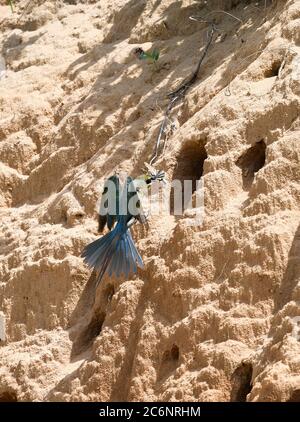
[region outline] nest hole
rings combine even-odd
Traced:
[[[76,219],[80,219],[84,217],[85,215],[85,213],[81,211],[77,212],[72,216]]]
[[[175,344],[173,344],[171,348],[172,349],[167,350],[163,353],[161,362],[158,375],[158,379],[162,380],[160,379],[166,378],[175,370],[178,365],[178,363],[180,356],[180,352],[179,347]]]
[[[253,368],[252,364],[248,363],[243,363],[237,367],[232,376],[231,402],[246,402],[247,395],[251,392],[252,386],[251,382],[252,380]]]
[[[17,396],[15,392],[11,391],[5,391],[1,393],[0,394],[0,402],[17,402]]]
[[[91,320],[86,329],[86,333],[87,341],[88,342],[95,339],[100,333],[102,329],[102,326],[106,316],[104,312],[102,312],[98,314],[94,314]]]
[[[289,400],[286,401],[289,402],[300,402],[300,389],[295,389],[297,390],[294,390],[289,399]]]
[[[174,361],[178,361],[179,359],[180,354],[179,351],[179,347],[175,344],[173,344],[173,345],[170,352],[171,359]]]
[[[197,183],[201,178],[203,174],[204,163],[207,158],[207,153],[204,145],[197,142],[191,142],[183,146],[177,156],[177,161],[173,176],[173,187],[170,194],[170,207],[171,213],[174,213],[175,208],[175,199],[174,188],[175,190],[177,181],[181,183],[183,195],[182,194],[181,206],[183,210],[187,209],[189,205],[193,206],[192,202],[193,194],[197,188]],[[185,182],[187,186],[183,186]]]
[[[171,362],[175,362],[179,360],[180,353],[179,351],[179,347],[175,344],[173,344],[170,350],[166,350],[163,354],[162,359],[162,363]]]
[[[95,312],[87,326],[86,325],[81,332],[77,337],[73,345],[72,352],[72,357],[79,354],[91,347],[94,341],[98,336],[101,332],[102,328],[106,315],[104,312]]]
[[[115,292],[114,286],[111,284],[109,284],[106,288],[104,292],[104,296],[106,300],[106,304],[107,303],[111,301],[113,296]]]
[[[266,158],[266,146],[265,141],[261,140],[248,149],[246,152],[242,154],[236,162],[237,166],[242,169],[243,185],[245,189],[248,189],[251,185],[254,179],[255,174],[264,166]]]
[[[266,69],[264,73],[264,77],[267,78],[269,78],[274,77],[279,75],[279,73],[282,63],[280,60],[276,60],[278,61],[273,62],[270,68]]]

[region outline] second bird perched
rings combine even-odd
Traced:
[[[146,60],[150,62],[151,63],[156,64],[159,58],[160,54],[159,50],[155,49],[154,49],[150,52],[146,52],[140,47],[139,47],[134,50],[134,52],[135,56],[140,60]]]

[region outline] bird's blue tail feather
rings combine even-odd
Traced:
[[[143,268],[143,264],[142,259],[135,246],[129,229],[124,230],[123,226],[118,223],[113,230],[107,234],[86,246],[82,253],[82,256],[89,267],[93,268],[98,272],[97,283],[99,283],[106,272],[111,276],[114,274],[118,277],[123,273],[127,278],[130,272],[136,273],[138,267]]]

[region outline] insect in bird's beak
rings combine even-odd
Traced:
[[[162,170],[156,170],[154,167],[147,163],[144,163],[146,174],[150,175],[149,176],[149,183],[158,180],[156,181],[162,182],[166,184],[166,179],[165,181],[166,176],[165,172]]]

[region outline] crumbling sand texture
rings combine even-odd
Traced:
[[[264,1],[138,0],[60,1],[20,0],[13,15],[4,0],[0,4],[0,46],[7,68],[0,81],[0,255],[0,310],[5,314],[6,340],[0,343],[0,401],[127,401],[156,400],[177,401],[300,401],[300,343],[297,338],[297,319],[300,315],[300,173],[299,169],[300,145],[299,103],[300,99],[300,1]],[[191,21],[190,15],[207,16],[211,10],[225,10],[239,19],[220,13],[211,14],[219,29],[202,67],[197,81],[170,116],[176,128],[168,133],[165,150],[155,165],[166,170],[169,178],[204,180],[206,217],[200,226],[188,226],[189,218],[169,215],[150,218],[148,226],[135,225],[133,234],[145,263],[145,270],[128,280],[103,279],[94,300],[94,278],[79,256],[83,247],[97,237],[96,209],[104,180],[118,169],[138,176],[145,162],[150,160],[167,101],[166,94],[192,73],[207,39],[207,23]],[[131,52],[140,45],[145,51],[156,46],[161,52],[158,70],[136,58]]]

